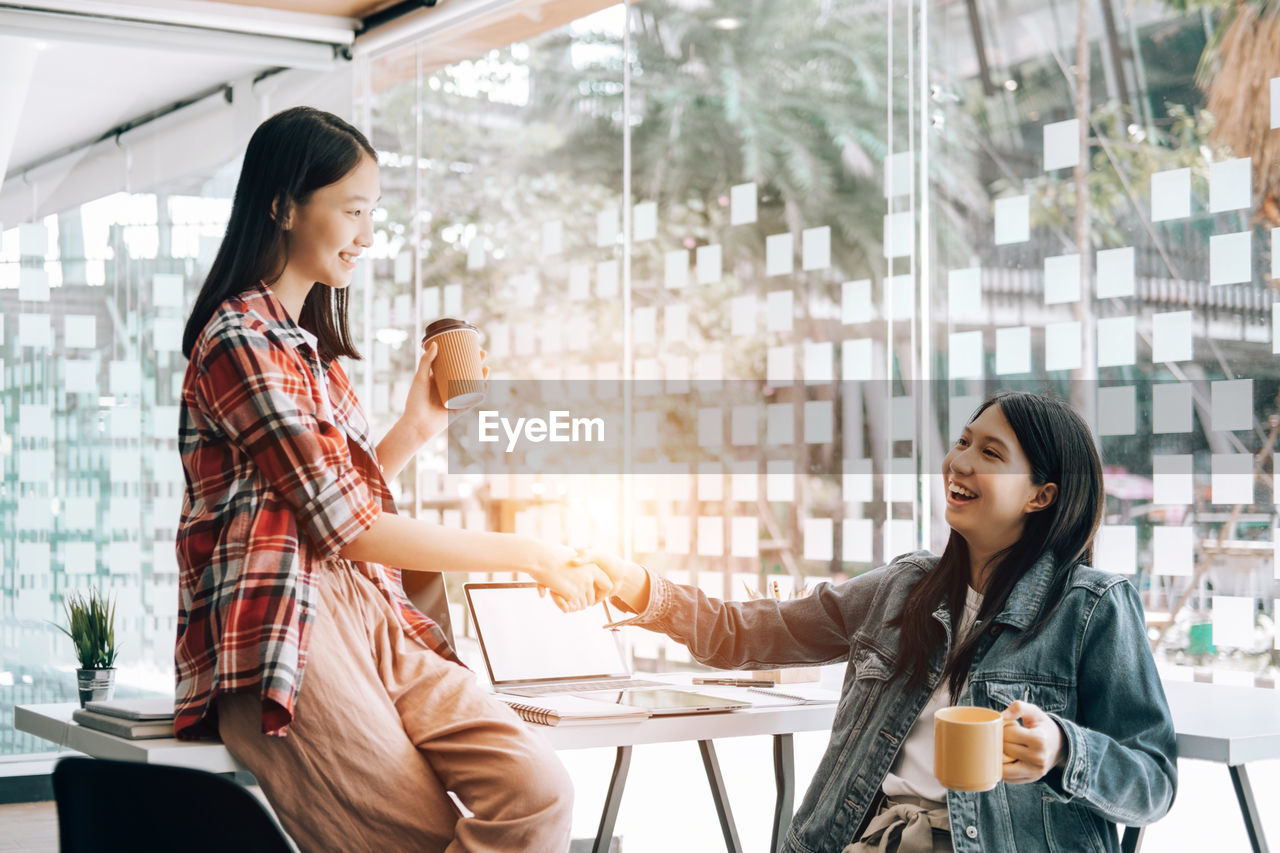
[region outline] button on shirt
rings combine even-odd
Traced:
[[[216,734],[216,721],[206,718],[218,693],[256,691],[263,698],[263,731],[285,735],[305,671],[308,641],[316,606],[316,574],[326,561],[341,560],[339,550],[370,528],[380,513],[396,510],[369,438],[368,421],[339,362],[320,358],[315,337],[295,323],[271,290],[258,284],[222,304],[196,340],[183,384],[179,439],[187,487],[176,541],[180,592],[175,657],[177,686],[174,730],[180,738]],[[398,569],[369,562],[352,562],[393,606],[405,631],[445,657],[457,661],[442,629],[405,599]]]
[[[892,767],[881,785],[887,796],[909,795],[942,804],[947,803],[946,790],[938,781],[934,773],[934,712],[951,704],[948,680],[940,679],[936,688],[905,739]],[[955,646],[967,635],[975,620],[984,597],[966,585],[966,600],[957,632]]]

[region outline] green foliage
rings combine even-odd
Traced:
[[[87,598],[77,592],[68,597],[64,603],[70,627],[56,626],[72,640],[80,666],[85,669],[105,669],[113,667],[118,652],[114,632],[115,605],[99,590],[90,588]]]

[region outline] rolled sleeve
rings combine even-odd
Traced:
[[[238,326],[226,326],[219,330],[201,353],[198,393],[210,417],[249,458],[268,484],[292,509],[301,532],[322,558],[332,556],[372,526],[382,509],[352,461],[344,431],[334,423],[319,417],[318,380],[307,368],[300,353],[272,341],[266,334]]]
[[[672,595],[671,581],[656,575],[646,568],[643,569],[648,577],[650,594],[648,602],[644,610],[630,617],[607,624],[606,628],[633,626],[643,627],[660,623],[669,612]],[[615,597],[610,601],[619,609],[627,612],[634,613],[633,609],[620,598]]]

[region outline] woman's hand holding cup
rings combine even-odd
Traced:
[[[1003,769],[1003,780],[1010,784],[1034,782],[1045,776],[1053,767],[1066,764],[1066,741],[1060,726],[1039,707],[1026,701],[1014,701],[1001,713],[1004,721],[1003,748],[1006,759]]]

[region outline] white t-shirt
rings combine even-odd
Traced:
[[[909,732],[889,772],[881,785],[887,796],[904,795],[922,798],[941,804],[946,803],[946,790],[934,776],[934,712],[950,704],[949,680],[940,679],[939,683]],[[967,586],[966,599],[954,646],[967,635],[973,625],[984,596]]]

